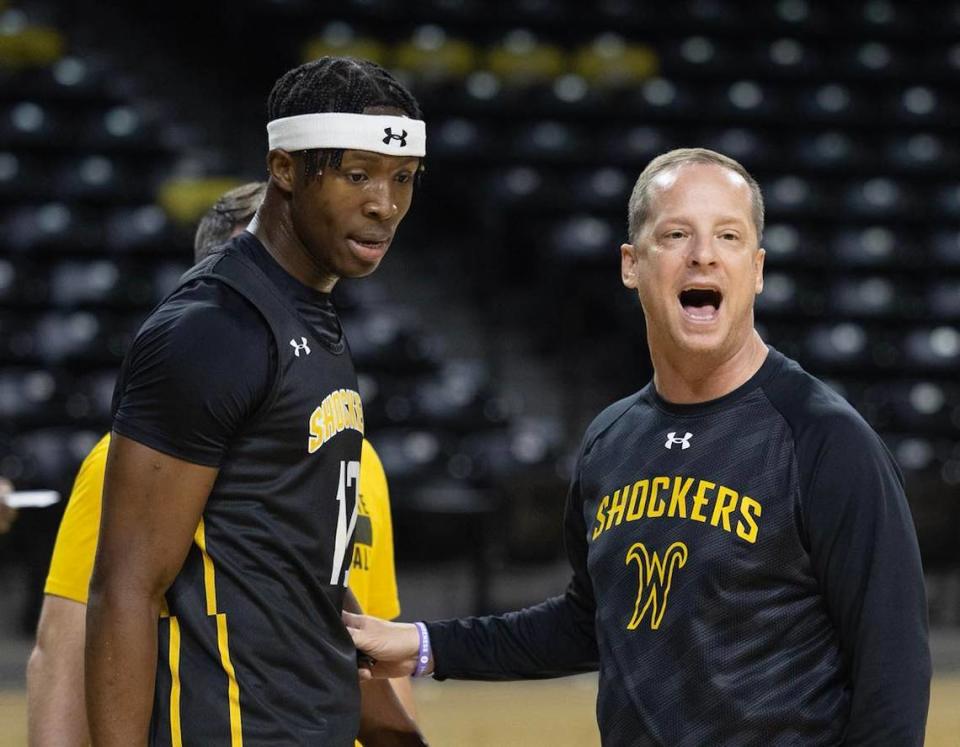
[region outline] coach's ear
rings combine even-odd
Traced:
[[[621,278],[625,287],[629,289],[637,289],[638,285],[637,273],[638,271],[638,263],[636,253],[636,248],[633,244],[625,243],[620,246],[621,258]]]
[[[281,191],[288,194],[292,192],[296,174],[297,162],[292,154],[282,149],[273,149],[268,152],[267,159],[268,173],[272,182],[278,186]]]

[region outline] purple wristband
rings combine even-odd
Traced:
[[[415,622],[419,639],[419,650],[415,669],[412,675],[414,677],[422,677],[429,663],[431,650],[429,634],[425,624],[422,622]]]

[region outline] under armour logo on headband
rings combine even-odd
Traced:
[[[402,130],[402,134],[398,135],[393,134],[391,127],[384,128],[385,136],[382,142],[388,146],[392,140],[400,140],[399,146],[404,148],[407,144],[406,139],[408,134],[406,130]]]

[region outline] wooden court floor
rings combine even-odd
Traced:
[[[594,717],[595,676],[585,676],[540,682],[518,683],[415,682],[415,690],[423,730],[434,747],[597,747],[599,739]],[[926,744],[930,747],[960,747],[960,675],[936,676],[933,686]],[[26,746],[25,697],[23,691],[0,691],[0,747],[22,747]]]

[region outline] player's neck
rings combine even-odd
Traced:
[[[318,262],[299,238],[293,228],[288,202],[270,186],[261,205],[247,229],[261,242],[272,257],[286,272],[303,284],[321,292],[330,293],[339,278]]]
[[[748,381],[762,366],[769,351],[756,330],[752,330],[745,341],[732,355],[717,357],[706,355],[693,355],[679,351],[671,355],[658,352],[655,345],[651,345],[651,356],[654,366],[654,384],[659,395],[668,401],[678,404],[691,404],[710,401],[730,393]]]

